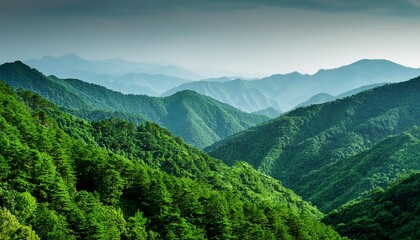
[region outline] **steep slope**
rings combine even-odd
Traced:
[[[104,86],[110,89],[128,94],[145,94],[151,96],[157,96],[166,91],[177,86],[192,81],[188,79],[200,79],[198,75],[185,69],[173,66],[168,66],[156,64],[128,62],[120,59],[107,60],[101,61],[89,61],[81,58],[74,54],[69,54],[58,57],[46,56],[38,60],[33,59],[25,62],[26,64],[39,70],[48,75],[54,75],[63,78],[74,78]]]
[[[396,136],[392,136],[380,142],[371,148],[352,157],[343,159],[328,165],[303,177],[298,184],[300,194],[317,206],[324,206],[320,209],[325,212],[329,212],[343,204],[351,200],[359,197],[365,192],[370,191],[378,187],[386,188],[389,183],[395,180],[402,174],[408,171],[415,170],[420,171],[420,128],[415,129]]]
[[[245,129],[253,126],[257,123],[269,119],[263,116],[244,113],[226,104],[221,103],[208,97],[200,95],[192,91],[182,91],[163,99],[167,110],[167,114],[160,122],[175,134],[183,137],[188,142],[194,142],[196,146],[202,147],[207,146],[219,140]]]
[[[321,171],[325,166],[355,155],[372,147],[379,142],[391,135],[400,133],[420,124],[420,78],[416,78],[406,82],[387,85],[366,91],[350,97],[318,105],[314,105],[304,108],[299,108],[266,123],[239,133],[213,145],[207,149],[210,155],[223,160],[230,165],[237,161],[242,160],[251,164],[263,172],[281,180],[284,184],[301,194],[302,187],[306,184],[302,179],[307,175],[316,171]],[[320,202],[318,206],[322,208],[324,203]],[[305,182],[310,180],[306,177]]]
[[[221,83],[214,82],[210,84],[206,82],[196,82],[184,84],[165,93],[170,94],[182,90],[189,89],[223,102],[230,104],[242,110],[252,112],[271,107],[285,111],[289,111],[297,105],[320,93],[325,93],[334,96],[356,88],[372,84],[388,82],[398,82],[416,77],[420,75],[420,69],[408,68],[386,60],[362,60],[336,69],[322,70],[312,75],[306,75],[295,72],[288,74],[280,74],[253,81],[238,80]],[[257,94],[265,96],[262,99],[266,104],[255,103],[246,99],[254,99]]]
[[[384,192],[379,190],[367,196],[363,199],[353,202],[333,212],[324,219],[324,222],[332,225],[342,234],[352,239],[396,239],[420,239],[420,233],[418,230],[420,226],[420,173],[412,175],[390,188]]]
[[[150,123],[137,128],[129,123],[113,120],[108,120],[92,124],[62,112],[58,108],[34,94],[20,91],[21,101],[11,88],[0,82],[0,218],[6,221],[6,226],[0,233],[9,236],[28,239],[75,239],[267,239],[340,239],[339,235],[319,221],[321,213],[273,179],[259,173],[246,164],[239,164],[231,168],[191,147],[178,138],[174,138],[168,131]],[[13,231],[21,229],[17,236]]]
[[[143,123],[145,119],[162,125],[195,146],[202,148],[233,133],[240,131],[269,119],[268,117],[244,113],[230,106],[193,92],[181,92],[166,98],[149,97],[144,95],[127,95],[107,89],[103,87],[74,79],[60,79],[56,77],[46,77],[36,70],[32,69],[20,62],[4,64],[0,66],[0,77],[7,83],[16,88],[20,87],[34,91],[51,101],[77,115],[92,120],[103,119],[113,114],[136,123]]]

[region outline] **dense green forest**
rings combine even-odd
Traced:
[[[59,110],[56,106],[33,93],[21,90],[16,94],[12,88],[0,82],[0,239],[7,239],[300,239],[340,239],[339,235],[329,227],[320,222],[322,213],[273,179],[260,173],[244,162],[230,167],[183,142],[168,131],[151,122],[138,126],[116,119],[110,119],[91,123]]]
[[[416,78],[406,82],[387,85],[366,91],[353,96],[327,103],[297,109],[261,125],[251,128],[219,142],[206,149],[212,156],[221,159],[230,166],[239,161],[246,161],[261,171],[282,181],[285,186],[289,187],[325,211],[331,210],[343,203],[352,199],[359,193],[373,188],[378,185],[383,187],[400,173],[410,170],[419,170],[419,158],[409,156],[405,156],[405,147],[410,147],[410,151],[417,156],[418,142],[417,130],[384,141],[388,137],[407,131],[420,124],[420,78]],[[317,183],[322,185],[314,187]]]
[[[21,88],[35,92],[71,113],[88,120],[100,120],[115,116],[137,124],[144,123],[145,120],[154,122],[167,128],[174,134],[181,137],[187,142],[197,147],[202,148],[228,136],[269,119],[265,116],[248,114],[228,105],[190,91],[183,91],[168,97],[162,98],[151,97],[144,95],[127,95],[107,89],[103,87],[74,79],[60,79],[53,76],[47,77],[38,71],[27,66],[20,61],[12,63],[7,63],[0,66],[0,78],[16,89]]]
[[[345,158],[326,166],[303,177],[301,181],[299,191],[310,201],[315,205],[322,206],[321,211],[328,212],[347,202],[360,196],[364,193],[377,188],[386,188],[389,182],[396,180],[403,174],[412,170],[420,170],[420,128],[416,128],[411,131],[387,138],[369,149],[349,158]]]
[[[385,191],[379,189],[373,192],[361,199],[351,202],[329,214],[324,220],[324,222],[333,225],[335,229],[345,236],[355,239],[376,240],[399,239],[420,239],[420,173],[416,173],[398,183],[394,183],[393,186]]]

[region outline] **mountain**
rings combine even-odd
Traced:
[[[319,104],[335,100],[336,98],[336,97],[326,93],[320,93],[313,96],[304,102],[297,105],[296,108],[308,106],[315,104]]]
[[[416,77],[420,75],[420,69],[409,68],[386,60],[367,60],[365,59],[339,68],[326,70],[321,70],[312,75],[301,74],[296,72],[285,74],[279,74],[253,81],[237,80],[222,83],[192,82],[181,85],[164,93],[164,95],[172,94],[178,91],[189,89],[208,96],[236,107],[244,111],[252,112],[271,107],[288,111],[317,94],[323,93],[335,96],[344,92],[364,86],[372,84],[388,82],[398,82]],[[261,101],[253,101],[253,99],[258,99]]]
[[[366,86],[359,87],[355,89],[350,90],[336,96],[333,96],[329,94],[324,93],[320,93],[313,96],[306,101],[297,105],[296,108],[301,107],[308,106],[314,104],[318,104],[327,102],[342,98],[351,96],[360,92],[384,85],[386,84],[384,83],[379,83],[375,84],[371,84]]]
[[[128,94],[145,94],[151,96],[158,96],[162,93],[172,88],[188,82],[190,82],[190,80],[179,78],[161,74],[132,73],[127,73],[110,79],[109,83],[104,85],[105,87]],[[146,91],[150,88],[149,92]]]
[[[333,202],[338,198],[349,200],[357,194],[351,187],[343,188],[332,183],[323,183],[318,177],[330,175],[335,181],[340,182],[339,175],[346,171],[350,171],[342,175],[346,184],[355,184],[364,182],[363,177],[385,178],[393,168],[398,172],[403,172],[411,169],[400,169],[398,159],[393,157],[393,153],[397,154],[399,150],[390,148],[395,144],[379,143],[392,135],[397,135],[409,130],[420,124],[420,77],[406,82],[391,84],[365,91],[356,95],[331,102],[296,109],[268,122],[236,134],[211,146],[206,149],[212,156],[221,159],[230,165],[240,160],[246,161],[261,171],[278,179],[286,186],[294,190],[306,199],[318,199],[313,203],[323,210],[330,210],[342,202]],[[370,149],[379,155],[371,159],[363,157],[370,152],[361,153]],[[319,184],[328,187],[315,192],[307,187]],[[405,165],[414,168],[418,168],[418,159],[414,159],[412,163]],[[366,167],[362,172],[354,171],[359,164]],[[401,138],[406,140],[408,145],[412,141],[403,134]],[[391,149],[387,152],[382,150],[387,146]],[[331,172],[334,166],[339,172]],[[405,144],[394,146],[401,146],[403,151]],[[379,161],[373,165],[370,161]],[[348,161],[355,164],[344,164]],[[394,163],[394,167],[387,166]],[[370,188],[365,186],[359,189]],[[398,142],[399,138],[393,139]]]
[[[330,224],[343,235],[353,239],[420,239],[420,233],[418,230],[420,227],[419,215],[420,217],[420,173],[416,173],[400,181],[385,191],[379,189],[364,198],[348,204],[328,215],[323,221]]]
[[[127,95],[107,89],[103,87],[74,79],[60,79],[56,77],[48,77],[20,62],[4,64],[0,66],[0,78],[15,88],[21,88],[33,91],[62,107],[74,114],[92,120],[98,120],[111,115],[116,112],[118,116],[122,117],[127,120],[132,120],[136,123],[140,123],[144,120],[155,122],[162,125],[189,143],[200,148],[207,146],[220,139],[269,119],[268,117],[244,113],[228,105],[190,91],[181,92],[165,98],[150,97],[142,95]]]
[[[254,81],[242,80],[234,80],[225,82],[205,81],[200,81],[183,84],[168,91],[162,94],[162,96],[168,96],[176,93],[176,92],[188,89],[213,98],[219,101],[230,105],[247,112],[254,112],[271,107],[280,111],[280,106],[276,102],[266,91],[254,87]]]
[[[321,213],[315,208],[281,185],[278,181],[259,173],[247,164],[242,163],[231,168],[190,146],[155,124],[149,123],[136,127],[129,123],[113,119],[90,123],[61,111],[51,103],[31,92],[20,90],[18,97],[12,88],[0,82],[0,222],[2,239],[245,239],[341,239],[339,235],[320,221]]]
[[[87,82],[94,83],[118,91],[128,94],[144,94],[157,96],[166,91],[181,84],[189,82],[193,80],[201,79],[201,76],[182,68],[170,65],[163,65],[151,63],[140,63],[130,62],[119,59],[96,61],[89,61],[81,58],[74,54],[69,54],[57,57],[47,56],[40,59],[35,59],[27,60],[25,63],[32,67],[37,69],[47,75],[54,75],[61,78],[72,78],[81,79]]]
[[[267,116],[271,118],[275,118],[281,115],[282,112],[273,108],[269,107],[270,108],[263,109],[252,113],[258,115],[262,115]]]
[[[420,170],[420,128],[414,128],[413,130],[397,135],[388,137],[371,148],[351,157],[338,160],[304,176],[299,184],[299,192],[309,201],[316,205],[323,206],[321,210],[325,212],[329,212],[351,200],[360,197],[364,193],[372,190],[376,188],[386,188],[389,183],[398,179],[400,175],[412,170]]]
[[[208,78],[200,80],[200,81],[209,82],[226,82],[231,81],[239,78],[231,77],[219,77],[217,78]]]
[[[386,83],[374,83],[376,84],[372,84],[364,86],[363,86],[347,91],[336,96],[336,99],[338,99],[351,96],[364,91],[378,87],[388,84]]]

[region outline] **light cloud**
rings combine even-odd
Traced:
[[[420,0],[409,0],[412,5],[416,7],[420,8]]]

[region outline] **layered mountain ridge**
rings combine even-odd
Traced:
[[[420,125],[420,78],[416,78],[406,82],[390,84],[365,91],[358,94],[331,102],[299,108],[261,125],[248,129],[215,144],[205,149],[213,156],[223,160],[230,165],[237,161],[246,161],[261,171],[278,179],[324,211],[330,211],[344,203],[377,186],[384,187],[401,173],[411,170],[419,170],[420,164],[416,154],[418,138],[413,129]]]
[[[267,108],[272,107],[278,110],[288,111],[317,94],[323,93],[335,96],[353,89],[368,85],[389,82],[398,82],[412,78],[420,75],[420,69],[410,68],[385,60],[372,60],[364,59],[351,64],[334,69],[320,70],[316,73],[312,75],[302,74],[295,72],[287,74],[279,74],[253,81],[237,80],[219,83],[215,82],[195,82],[187,83],[170,90],[163,94],[164,96],[169,95],[182,90],[189,89],[229,104],[247,112],[253,112]]]
[[[262,122],[270,118],[264,116],[245,113],[228,105],[191,91],[181,92],[169,97],[163,98],[151,97],[143,95],[127,95],[107,89],[101,86],[91,84],[75,79],[60,79],[53,76],[47,77],[38,71],[27,66],[19,61],[14,63],[7,63],[0,66],[0,78],[15,88],[21,88],[33,91],[62,107],[79,116],[91,120],[97,120],[109,117],[115,114],[126,120],[140,123],[146,120],[158,123],[165,127],[195,146],[202,148],[229,135]]]

